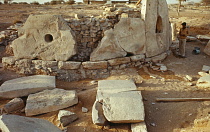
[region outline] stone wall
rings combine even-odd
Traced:
[[[51,75],[55,76],[59,79],[67,81],[76,81],[84,79],[101,79],[109,77],[112,71],[115,70],[130,68],[135,67],[140,68],[144,65],[150,66],[153,63],[161,62],[163,60],[167,57],[167,53],[165,52],[161,54],[151,58],[146,58],[145,55],[139,55],[127,57],[112,59],[105,61],[100,61],[94,62],[88,61],[84,62],[66,61],[47,61],[39,60],[21,59],[17,59],[13,56],[3,58],[2,61],[3,64],[5,69],[7,69],[15,71],[20,74],[29,75],[37,74],[42,75]]]

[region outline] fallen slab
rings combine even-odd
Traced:
[[[70,90],[56,89],[58,88],[51,90],[45,90],[41,92],[34,94],[29,95],[26,103],[26,107],[25,110],[26,116],[31,116],[40,114],[54,111],[65,108],[69,107],[78,103],[78,98],[76,92],[77,91],[71,90],[70,92]]]
[[[0,130],[3,132],[62,132],[61,130],[49,122],[45,120],[41,119],[25,117],[14,115],[3,115],[1,116],[0,117]]]
[[[105,117],[109,122],[116,123],[134,123],[143,122],[145,117],[144,107],[142,99],[141,92],[139,91],[129,91],[127,92],[122,92],[109,95],[109,97],[104,98],[103,101],[103,112]]]
[[[27,96],[30,94],[35,93],[42,91],[46,89],[51,89],[55,88],[55,76],[39,75],[35,75],[33,76],[23,77],[7,81],[3,83],[0,87],[0,98],[13,98]]]

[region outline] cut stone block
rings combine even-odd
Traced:
[[[139,61],[144,61],[145,57],[145,55],[135,55],[137,56],[133,56],[129,57],[132,59],[130,60],[134,62]]]
[[[112,66],[123,64],[129,63],[131,61],[130,58],[131,57],[126,57],[122,58],[119,58],[108,60],[109,64]]]
[[[136,90],[136,86],[132,80],[103,80],[98,82],[97,98],[97,99],[99,102],[103,102],[103,98],[108,97],[109,97],[110,94],[118,93],[120,92],[129,91]]]
[[[201,88],[210,88],[210,75],[208,75],[201,77],[197,82],[197,84],[196,85]]]
[[[19,36],[21,36],[12,42],[12,46],[14,54],[15,57],[19,59],[33,59],[37,58],[41,60],[45,60],[54,61],[52,60],[61,61],[66,61],[76,54],[76,42],[74,36],[74,35],[71,30],[71,29],[65,21],[60,15],[51,15],[47,14],[49,15],[30,15],[27,20],[23,27],[19,30]]]
[[[14,99],[8,102],[3,108],[3,111],[4,109],[6,113],[10,113],[16,111],[20,111],[25,107],[24,102],[21,98],[14,98]]]
[[[68,111],[64,110],[60,110],[58,114],[58,119],[62,125],[64,127],[65,127],[71,123],[78,119],[78,117],[75,113]]]
[[[79,69],[81,65],[81,62],[73,62],[71,61],[67,62],[59,61],[58,66],[59,69],[63,69],[70,70]]]
[[[26,103],[26,107],[25,110],[26,116],[31,116],[40,114],[54,111],[65,108],[69,107],[78,103],[78,99],[76,91],[72,90],[73,91],[62,90],[64,89],[56,89],[58,88],[51,90],[45,90],[41,92],[34,94],[29,95]]]
[[[4,115],[0,116],[0,130],[3,132],[62,132],[61,130],[48,121],[46,120],[36,118],[32,118],[26,117],[15,115]]]
[[[145,122],[143,122],[139,123],[131,124],[131,128],[132,132],[147,132],[147,128]]]
[[[55,88],[55,76],[39,75],[35,75],[33,76],[23,77],[7,81],[3,83],[0,87],[0,98],[13,98],[27,96],[30,94],[35,93],[42,91],[46,89],[51,89]]]
[[[157,63],[162,61],[167,57],[167,53],[165,53],[167,52],[163,53],[154,57],[150,58],[152,59],[152,62]]]
[[[100,102],[96,101],[95,101],[93,106],[92,109],[92,120],[95,125],[103,126],[106,122],[107,121],[103,114],[102,104]]]
[[[108,95],[110,96],[103,99],[103,110],[105,118],[110,122],[115,123],[134,123],[143,122],[145,117],[144,107],[142,99],[141,92],[139,91],[129,91],[125,92],[122,92]]]
[[[82,64],[85,69],[107,69],[108,65],[108,62],[106,61],[100,61],[96,62],[83,62]]]

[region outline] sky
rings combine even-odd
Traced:
[[[29,3],[34,1],[38,1],[40,3],[48,2],[52,0],[13,0],[13,2],[28,2]],[[168,4],[173,4],[178,3],[177,0],[167,0]],[[188,0],[190,3],[190,1],[195,2],[199,2],[202,0]],[[83,0],[76,0],[74,1],[79,1],[79,2]],[[2,3],[3,1],[4,0],[0,0]]]

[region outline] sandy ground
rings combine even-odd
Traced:
[[[156,98],[165,97],[209,97],[210,93],[210,90],[206,89],[199,89],[194,85],[199,77],[197,72],[201,71],[203,65],[210,65],[210,57],[202,53],[198,55],[193,55],[192,50],[196,47],[200,47],[202,52],[204,48],[206,46],[197,42],[188,42],[186,47],[187,53],[187,58],[177,58],[171,54],[163,63],[168,67],[169,71],[167,72],[158,72],[146,67],[138,69],[132,68],[113,72],[111,76],[106,80],[115,79],[135,79],[138,90],[141,90],[144,101],[146,117],[145,119],[148,130],[148,132],[178,132],[185,127],[190,132],[193,124],[193,121],[198,118],[204,117],[210,113],[209,101],[199,102],[179,102],[163,103],[155,102]],[[130,124],[108,124],[108,126],[100,127],[93,124],[91,118],[91,110],[95,99],[97,87],[97,81],[90,80],[86,80],[74,82],[64,82],[60,80],[57,80],[57,87],[60,88],[70,90],[77,90],[79,97],[79,104],[65,109],[76,113],[78,115],[79,119],[67,127],[69,132],[103,132],[101,131],[110,132],[131,132],[130,128]],[[97,9],[97,13],[95,10],[99,5],[86,6],[82,5],[69,6],[61,5],[53,6],[9,5],[11,6],[0,5],[0,32],[17,20],[25,21],[29,14],[47,14],[51,13],[56,14],[61,14],[66,18],[72,18],[75,13],[82,13],[85,11],[89,15],[99,16],[104,11],[101,9]],[[170,19],[178,24],[185,21],[189,24],[191,31],[191,35],[194,36],[198,34],[208,34],[210,31],[210,12],[209,8],[200,7],[198,8],[186,7],[181,10],[179,18],[174,8],[170,8]],[[0,68],[0,84],[7,80],[19,77],[16,73]],[[56,114],[57,116],[58,111],[33,117],[48,120],[56,125],[58,124]],[[194,79],[192,87],[184,78],[187,75],[191,75]],[[0,57],[5,56],[4,51],[4,47],[0,46]],[[85,107],[89,109],[89,113],[82,113],[81,108]],[[0,100],[0,107],[1,107],[10,100]],[[20,115],[24,115],[24,113],[13,113]]]

